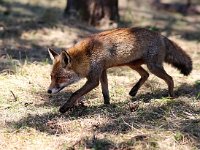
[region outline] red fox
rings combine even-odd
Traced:
[[[81,97],[99,85],[99,80],[102,88],[102,92],[104,99],[104,104],[110,104],[107,75],[106,70],[111,67],[120,66],[128,66],[139,73],[141,77],[138,82],[134,85],[129,94],[134,97],[141,86],[142,86],[149,76],[149,73],[140,65],[146,64],[149,71],[166,82],[168,87],[169,96],[174,97],[173,87],[174,89],[174,83],[172,77],[166,73],[163,67],[163,62],[169,63],[180,71],[183,75],[189,75],[192,70],[192,62],[190,57],[175,43],[158,33],[142,28],[136,27],[134,28],[120,28],[107,31],[92,35],[76,44],[72,47],[66,50],[64,50],[59,54],[51,49],[48,50],[51,58],[53,59],[53,68],[51,74],[51,83],[48,90],[48,93],[57,93],[65,87],[82,78],[86,78],[87,80],[85,84],[81,88],[71,95],[70,99],[60,108],[59,112],[64,113],[74,105],[78,100]]]

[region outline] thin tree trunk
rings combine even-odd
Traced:
[[[92,25],[96,26],[100,24],[101,20],[107,21],[107,22],[112,21],[116,22],[119,21],[118,4],[118,0],[67,0],[67,4],[65,9],[64,14],[67,17],[74,17],[79,18],[87,22],[91,25]]]

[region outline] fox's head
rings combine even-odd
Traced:
[[[71,63],[71,59],[67,52],[65,51],[63,51],[59,54],[53,50],[52,49],[48,49],[48,50],[50,57],[53,61],[53,67],[51,73],[51,83],[49,87],[47,92],[51,94],[57,93],[63,89],[65,87],[79,80],[80,79],[78,75],[72,70]]]

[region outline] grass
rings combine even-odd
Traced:
[[[166,91],[162,91],[162,87],[155,88],[154,92],[151,95],[151,87],[148,85],[154,86],[155,77],[151,77],[149,82],[141,89],[137,97],[139,107],[137,111],[131,112],[129,109],[130,98],[127,94],[131,86],[129,82],[135,82],[138,80],[130,77],[133,72],[125,67],[123,71],[128,75],[117,75],[116,69],[111,69],[110,72],[115,72],[115,74],[109,74],[109,85],[111,93],[111,99],[112,103],[109,107],[102,104],[102,98],[100,89],[98,88],[89,93],[85,97],[86,108],[81,108],[68,112],[64,115],[58,114],[58,107],[69,97],[70,93],[81,86],[84,81],[71,86],[59,94],[50,96],[46,92],[47,85],[49,84],[49,74],[45,72],[50,71],[50,65],[46,63],[28,63],[17,68],[16,74],[1,75],[1,92],[1,130],[2,148],[7,149],[34,149],[42,147],[46,149],[82,149],[86,148],[93,149],[111,149],[115,148],[120,149],[126,148],[147,149],[157,149],[164,148],[169,149],[173,147],[180,149],[186,148],[189,149],[197,148],[199,140],[199,102],[193,90],[199,90],[198,81],[193,85],[189,85],[190,81],[190,76],[185,90],[185,85],[179,85],[175,79],[177,87],[176,94],[180,96],[176,99],[170,99],[162,96]],[[157,80],[156,85],[163,81]],[[174,78],[179,80],[179,76]]]
[[[199,18],[199,16],[186,16],[167,14],[170,16],[175,17],[175,25],[170,26],[166,20],[153,20],[149,18],[149,13],[146,19],[143,11],[135,10],[139,17],[134,17],[133,21],[136,25],[143,24],[153,30],[160,31],[164,34],[169,33],[171,39],[175,41],[189,53],[193,61],[193,70],[190,76],[186,77],[180,75],[178,71],[168,65],[165,65],[167,72],[172,75],[175,82],[175,94],[177,98],[173,99],[167,98],[167,87],[164,81],[161,80],[151,74],[148,80],[145,84],[139,91],[136,97],[131,97],[127,94],[134,84],[138,81],[140,75],[126,67],[108,69],[109,88],[111,97],[111,105],[104,106],[101,91],[99,87],[87,94],[84,98],[85,107],[80,107],[70,111],[63,115],[58,112],[59,107],[67,100],[74,91],[78,89],[84,84],[85,80],[79,82],[66,88],[56,95],[48,95],[46,91],[50,82],[50,77],[51,63],[47,51],[47,47],[53,47],[57,50],[71,46],[74,43],[91,33],[89,28],[78,28],[76,23],[70,23],[62,19],[62,13],[64,6],[64,2],[51,0],[39,2],[40,1],[15,0],[11,5],[11,1],[5,1],[0,8],[0,16],[3,26],[0,31],[0,46],[3,50],[0,53],[0,149],[71,149],[171,149],[200,149],[200,89],[199,76],[200,64],[199,59],[200,55],[199,50],[200,45],[199,40],[191,31],[190,39],[184,37],[186,29],[196,30],[196,26],[193,26],[185,20],[189,20],[193,17]],[[131,22],[130,19],[132,15],[124,16],[125,20]],[[131,110],[130,105],[134,104],[138,108]],[[177,23],[182,31],[175,29]],[[164,12],[160,12],[161,18]],[[7,8],[10,4],[11,10]],[[181,21],[176,19],[182,17]]]

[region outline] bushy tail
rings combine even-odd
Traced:
[[[179,70],[180,70],[181,73],[187,76],[188,75],[189,75],[192,70],[192,61],[188,54],[184,51],[183,51],[181,47],[180,47],[175,43],[167,38],[165,38],[165,44],[167,49],[166,53],[165,62],[169,63],[170,64]]]

